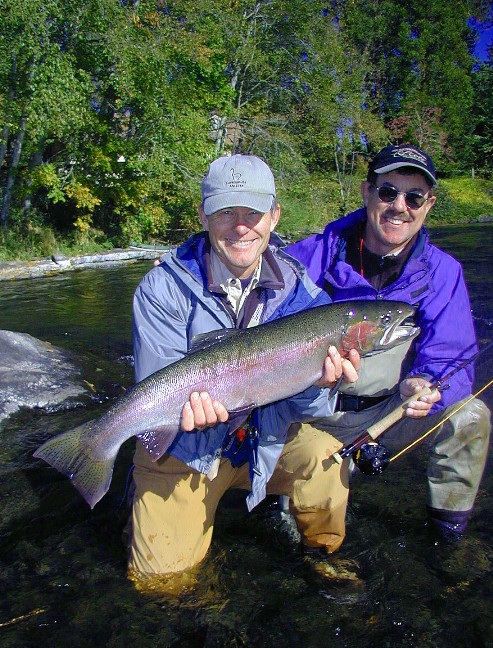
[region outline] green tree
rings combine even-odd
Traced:
[[[493,171],[493,122],[491,116],[493,112],[493,66],[491,62],[480,65],[473,75],[474,99],[474,106],[472,114],[472,121],[474,125],[471,135],[467,142],[465,159],[473,169],[477,170],[483,176],[491,178]]]
[[[28,185],[35,196],[34,204],[57,228],[74,226],[83,235],[96,225],[123,242],[164,233],[167,226],[190,201],[191,191],[195,192],[212,144],[209,138],[207,79],[212,69],[209,52],[200,36],[187,29],[158,2],[138,2],[125,6],[113,0],[89,0],[81,6],[79,2],[17,3],[3,0],[1,88],[5,118],[2,152],[6,172],[2,182],[4,197],[4,221],[6,225],[12,194],[16,199],[12,213],[19,213],[22,188]],[[12,54],[10,68],[5,63],[9,50]],[[177,219],[187,222],[187,213]],[[193,220],[189,206],[188,221]]]
[[[193,29],[201,33],[228,81],[231,93],[221,95],[222,103],[214,105],[216,152],[229,151],[254,152],[268,159],[280,179],[290,183],[306,176],[307,172],[339,168],[342,178],[344,166],[355,150],[361,150],[365,138],[382,141],[383,133],[380,121],[368,107],[369,99],[364,83],[367,71],[365,58],[357,57],[335,23],[324,1],[301,2],[291,0],[265,1],[238,1],[195,2],[190,18]],[[188,3],[167,3],[172,11],[187,11]]]
[[[105,199],[95,213],[94,222],[112,232],[123,242],[159,236],[172,235],[171,228],[194,227],[197,182],[204,169],[206,158],[213,146],[208,136],[208,102],[203,80],[208,77],[210,53],[200,36],[184,28],[181,19],[163,10],[156,2],[140,2],[137,7],[127,7],[122,24],[98,32],[107,60],[103,68],[98,68],[94,83],[98,91],[94,98],[98,105],[99,135],[88,144],[88,163]]]
[[[412,3],[401,0],[361,0],[349,3],[343,0],[338,4],[341,29],[346,32],[360,52],[368,56],[372,63],[367,85],[380,108],[380,112],[386,124],[397,125],[392,120],[401,119],[399,139],[407,139],[421,144],[437,157],[441,163],[452,156],[459,156],[462,139],[469,129],[473,93],[471,83],[473,32],[468,23],[472,3],[464,2],[455,3],[453,9],[447,0],[417,0]],[[407,118],[408,129],[401,130]]]
[[[3,167],[1,225],[6,228],[13,192],[17,191],[18,205],[30,180],[26,171],[42,157],[43,151],[55,141],[68,138],[82,127],[88,104],[89,80],[86,74],[74,66],[73,58],[62,50],[56,18],[61,10],[55,2],[1,0],[0,7],[2,18],[0,25],[0,76],[1,102],[3,109],[2,141],[0,162]]]
[[[416,0],[411,6],[403,0],[337,0],[328,4],[319,0],[100,0],[0,0],[0,163],[2,194],[1,226],[44,224],[83,236],[95,236],[99,230],[118,244],[151,239],[180,239],[199,225],[196,216],[200,179],[212,157],[239,151],[260,154],[271,163],[281,184],[305,196],[310,178],[322,179],[344,211],[348,205],[354,169],[368,152],[389,141],[411,140],[433,152],[442,168],[444,161],[464,157],[464,136],[474,132],[474,147],[488,160],[489,77],[486,71],[476,77],[471,73],[474,33],[467,20],[473,10],[482,20],[486,14],[481,0],[460,2],[452,12],[446,0]],[[474,76],[476,104],[472,113]]]

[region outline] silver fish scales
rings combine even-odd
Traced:
[[[290,397],[303,391],[322,377],[324,359],[330,345],[336,346],[343,356],[353,347],[363,356],[387,349],[416,336],[420,330],[407,322],[414,312],[414,307],[404,303],[391,301],[350,301],[314,308],[245,330],[219,331],[201,336],[202,348],[193,351],[180,360],[156,372],[129,389],[98,419],[63,433],[46,441],[34,454],[67,476],[92,508],[109,489],[115,460],[121,445],[132,436],[139,436],[154,461],[163,455],[178,433],[182,407],[193,391],[206,391],[224,404],[232,420],[240,420],[253,408]]]

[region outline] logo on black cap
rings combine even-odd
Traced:
[[[427,165],[427,160],[426,156],[417,150],[412,148],[401,148],[396,150],[391,154],[395,157],[401,157],[415,160],[419,162],[425,166]]]

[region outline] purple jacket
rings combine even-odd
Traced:
[[[326,226],[324,232],[290,245],[286,251],[305,265],[312,280],[319,286],[329,288],[333,301],[352,299],[381,299],[400,300],[417,306],[417,324],[422,328],[413,348],[416,355],[410,374],[423,376],[430,380],[439,379],[463,360],[473,355],[477,350],[476,340],[469,299],[461,266],[458,261],[429,242],[428,235],[423,227],[420,232],[417,241],[400,277],[395,282],[378,292],[346,262],[346,243],[345,230],[366,219],[366,209],[360,209]],[[470,395],[474,378],[473,367],[471,363],[448,380],[449,388],[443,391],[441,401],[433,407],[432,413]]]

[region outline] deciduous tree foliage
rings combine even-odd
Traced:
[[[491,178],[493,174],[493,122],[492,118],[493,110],[493,67],[490,63],[481,65],[473,76],[475,95],[471,134],[466,141],[466,149],[463,161],[464,166],[468,163],[485,177]]]
[[[323,2],[316,0],[85,0],[0,0],[0,161],[2,196],[0,226],[25,231],[39,223],[85,235],[100,230],[117,244],[154,239],[179,240],[198,225],[195,215],[201,177],[213,157],[238,151],[255,153],[269,160],[281,184],[305,186],[311,174],[328,174],[339,180],[341,210],[345,208],[354,162],[388,141],[412,141],[430,150],[443,163],[460,166],[464,159],[464,137],[476,137],[468,154],[491,151],[491,134],[477,101],[488,107],[489,67],[475,73],[471,54],[475,36],[467,18],[486,15],[482,3],[461,1],[452,7],[446,0],[363,0]]]

